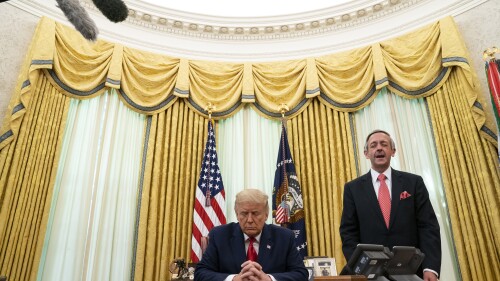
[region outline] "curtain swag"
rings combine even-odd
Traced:
[[[352,50],[319,57],[277,62],[235,63],[191,60],[166,56],[125,47],[119,44],[104,41],[88,42],[76,30],[43,16],[38,25],[17,88],[9,108],[10,113],[0,132],[0,149],[6,146],[16,135],[26,109],[30,104],[30,89],[40,75],[46,75],[54,86],[70,97],[81,99],[93,98],[103,93],[107,87],[119,90],[121,100],[133,110],[143,114],[152,115],[165,111],[179,98],[185,99],[188,106],[204,117],[208,117],[207,106],[210,102],[214,107],[212,116],[215,120],[232,116],[247,102],[260,114],[268,118],[277,119],[281,117],[280,104],[286,104],[290,110],[285,115],[290,118],[299,115],[315,97],[327,107],[344,112],[353,112],[363,108],[373,101],[383,87],[405,98],[412,99],[434,95],[447,79],[453,67],[462,68],[471,89],[467,97],[477,128],[487,140],[497,145],[496,134],[489,128],[495,128],[494,124],[485,118],[481,104],[478,100],[479,84],[470,66],[467,51],[453,19],[448,17],[400,37]]]

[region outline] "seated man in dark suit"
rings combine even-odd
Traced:
[[[254,189],[245,189],[236,195],[235,207],[238,223],[231,223],[213,228],[210,232],[208,246],[196,268],[194,276],[194,281],[253,280],[251,281],[271,280],[308,281],[308,272],[305,267],[303,261],[296,248],[294,233],[288,229],[273,225],[265,224],[269,213],[268,196],[260,190]]]
[[[380,130],[376,130],[368,135],[364,149],[365,157],[371,161],[371,171],[345,184],[343,210],[340,227],[340,233],[344,256],[348,261],[358,243],[383,245],[391,249],[394,246],[412,246],[420,249],[425,255],[422,265],[423,269],[416,273],[426,281],[437,281],[440,272],[441,260],[441,252],[440,229],[437,218],[430,201],[428,192],[422,178],[416,175],[396,170],[390,167],[390,162],[396,151],[395,144],[393,140],[387,132]]]

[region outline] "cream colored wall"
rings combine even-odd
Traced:
[[[3,23],[0,27],[0,38],[2,38],[0,45],[0,116],[3,120],[12,93],[13,93],[18,74],[36,25],[39,18],[5,2],[0,4],[0,17]],[[455,16],[455,19],[461,31],[467,46],[469,50],[473,66],[477,73],[480,80],[483,94],[482,101],[489,118],[493,118],[492,109],[486,79],[484,72],[484,63],[482,59],[482,53],[485,48],[495,46],[500,46],[500,29],[496,27],[494,23],[500,22],[500,5],[495,1],[490,0],[462,14]]]
[[[500,29],[498,25],[500,21],[500,5],[499,1],[494,1],[490,0],[469,11],[454,17],[455,20],[461,32],[469,52],[472,64],[480,80],[483,96],[481,101],[486,112],[488,118],[494,119],[489,91],[484,68],[485,63],[482,58],[483,51],[487,48],[495,46],[500,48]],[[495,130],[494,127],[489,129]],[[496,58],[500,58],[499,54]]]
[[[0,117],[3,122],[10,99],[15,87],[22,63],[26,54],[39,18],[27,13],[12,6],[5,2],[0,3],[0,19],[2,19],[2,24],[0,24],[0,36],[1,40],[0,47]]]

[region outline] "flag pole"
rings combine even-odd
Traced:
[[[285,143],[283,139],[281,142],[282,146],[281,148],[283,152],[282,154],[282,158],[281,160],[283,164],[282,166],[283,178],[283,184],[285,188],[285,197],[284,201],[287,202],[289,201],[289,192],[288,188],[289,186],[288,181],[288,177],[286,169],[286,163],[285,161],[286,159],[284,143]],[[286,121],[285,114],[289,109],[287,105],[283,103],[281,104],[280,105],[280,111],[282,118],[281,116],[282,130],[287,130],[286,129]],[[288,228],[289,219],[290,219],[288,216],[287,218],[284,222],[279,224],[283,227]],[[284,131],[282,133],[282,139],[286,132]]]
[[[500,144],[500,71],[500,66],[497,61],[495,55],[500,52],[496,46],[491,48],[487,48],[483,53],[483,59],[485,62],[485,69],[488,82],[492,105],[495,119],[497,127],[497,140],[499,144]],[[500,165],[500,145],[498,146],[498,155],[499,167]]]
[[[207,178],[206,181],[207,188],[205,196],[205,207],[211,207],[211,191],[209,183],[209,178]],[[209,125],[213,127],[212,116],[213,109],[215,108],[213,104],[210,102],[208,102],[206,110],[208,114],[208,122],[210,123]],[[210,162],[208,165],[208,168],[210,171],[211,167]]]

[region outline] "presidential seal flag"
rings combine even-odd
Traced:
[[[192,241],[191,260],[194,262],[201,260],[203,249],[207,245],[208,233],[214,227],[219,225],[226,224],[226,214],[225,193],[217,157],[215,137],[212,120],[208,121],[208,136],[204,151],[204,155],[201,168],[200,176],[196,190],[194,208],[192,234]]]
[[[305,227],[305,219],[301,188],[296,173],[288,142],[286,129],[283,123],[282,128],[281,138],[274,181],[273,195],[272,202],[274,223],[279,224],[284,227],[291,229],[295,234],[297,249],[302,256],[307,256],[307,247]]]

